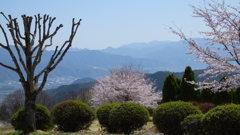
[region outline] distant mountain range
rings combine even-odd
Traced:
[[[63,59],[61,63],[56,67],[56,69],[49,74],[49,78],[63,77],[67,77],[84,78],[89,77],[97,79],[107,74],[109,69],[112,68],[120,67],[124,65],[130,64],[142,67],[145,72],[153,73],[159,71],[168,71],[175,72],[184,71],[186,66],[190,66],[194,69],[203,69],[207,66],[201,63],[191,60],[197,57],[187,54],[188,46],[181,41],[177,42],[163,41],[153,41],[148,43],[134,43],[115,48],[110,47],[102,50],[94,50],[71,48]],[[18,81],[19,79],[17,75],[13,72],[0,66],[0,83],[10,80]],[[0,61],[7,64],[11,65],[13,64],[9,55],[4,49],[0,48]],[[42,62],[40,63],[39,68],[44,67],[53,53],[53,51],[45,51],[42,58]]]
[[[130,56],[134,58],[142,58],[157,61],[155,62],[159,65],[158,66],[148,71],[154,71],[152,72],[161,71],[166,71],[179,72],[184,70],[186,66],[190,66],[194,69],[202,69],[207,68],[205,64],[198,62],[192,60],[196,59],[196,55],[186,54],[188,50],[188,45],[184,43],[183,42],[183,41],[174,42],[166,41],[151,41],[153,42],[145,43],[134,43],[122,46],[117,48],[113,48],[109,47],[101,51],[106,53],[119,55],[126,56]],[[205,40],[201,39],[196,39],[197,42],[204,43]]]

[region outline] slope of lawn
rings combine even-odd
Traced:
[[[44,131],[38,130],[30,135],[118,135],[116,134],[109,134],[106,132],[101,130],[101,128],[97,120],[96,119],[90,127],[88,131],[77,132],[73,133],[66,133],[57,131],[53,129],[54,130],[48,131]],[[152,121],[148,122],[140,131],[137,131],[133,134],[140,135],[164,135],[156,132],[155,128],[152,122]],[[16,131],[11,127],[6,127],[4,128],[0,128],[0,135],[17,135],[21,134],[21,131]]]

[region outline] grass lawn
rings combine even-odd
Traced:
[[[44,131],[38,130],[30,135],[118,135],[116,134],[109,134],[106,132],[102,131],[99,124],[97,120],[95,120],[91,126],[90,125],[89,131],[85,131],[79,132],[69,133],[59,132],[55,130],[48,131]],[[137,131],[133,134],[136,135],[162,135],[164,134],[157,133],[152,122],[148,122],[147,124],[143,126],[143,128],[139,131]],[[4,128],[0,128],[0,135],[18,135],[22,132],[19,131],[16,131],[11,127],[8,127]]]

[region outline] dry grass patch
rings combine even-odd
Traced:
[[[88,131],[83,131],[71,133],[67,132],[61,132],[54,130],[46,131],[38,130],[30,135],[122,135],[120,134],[110,134],[102,130],[98,121],[96,120],[94,120]],[[140,131],[135,131],[133,135],[162,135],[164,134],[156,133],[156,130],[152,122],[152,120],[145,125],[143,127]],[[14,130],[12,127],[7,127],[5,128],[0,128],[0,135],[18,135],[19,132]]]
[[[11,127],[1,127],[0,130],[0,135],[4,135],[8,133],[16,131]]]

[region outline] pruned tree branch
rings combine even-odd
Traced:
[[[0,45],[1,47],[8,51],[11,57],[12,57],[12,61],[13,61],[16,67],[16,68],[13,67],[2,63],[2,61],[0,65],[2,65],[4,67],[14,71],[14,72],[18,73],[18,74],[20,78],[24,78],[23,74],[19,71],[21,71],[20,68],[20,67],[15,56],[10,47],[9,41],[6,33],[4,29],[0,23],[0,26],[1,30],[4,35],[5,41],[6,41],[6,45],[3,45],[1,42]],[[9,20],[8,20],[4,13],[1,12],[2,15],[6,18],[9,23],[11,23],[11,15]],[[12,30],[10,27],[9,31],[11,32]],[[9,26],[11,24],[8,24],[8,28]]]
[[[71,33],[69,39],[70,40],[65,41],[65,42],[61,47],[59,51],[58,49],[58,45],[56,48],[48,64],[48,66],[46,66],[46,68],[41,71],[36,77],[38,76],[38,77],[42,75],[44,72],[44,75],[42,83],[39,88],[39,90],[41,90],[45,84],[47,80],[48,73],[52,71],[52,70],[56,68],[56,67],[60,62],[63,58],[71,46],[72,44],[73,39],[77,31],[81,21],[81,18],[76,24],[73,18],[72,23],[72,28]],[[58,31],[58,27],[55,31],[55,32]]]
[[[12,70],[16,72],[17,72],[17,69],[14,68],[10,66],[3,64],[5,63],[0,62],[0,65],[4,67]]]
[[[8,51],[14,63],[15,67],[9,66],[3,63],[0,63],[1,66],[5,67],[14,71],[18,73],[22,81],[22,82],[26,82],[26,78],[24,76],[22,72],[19,64],[20,64],[25,73],[27,78],[32,78],[36,86],[38,83],[39,77],[43,75],[43,80],[41,84],[36,91],[40,92],[43,88],[46,82],[49,73],[58,65],[65,55],[72,44],[72,41],[76,33],[81,21],[81,19],[76,23],[73,18],[72,23],[71,33],[68,40],[64,42],[62,46],[58,49],[60,47],[56,47],[55,50],[46,67],[36,74],[35,71],[36,68],[41,61],[42,55],[46,48],[53,45],[52,40],[57,33],[63,26],[62,24],[58,25],[53,32],[50,32],[53,24],[56,18],[53,18],[48,15],[40,16],[40,14],[34,16],[34,18],[29,16],[23,15],[22,16],[23,23],[24,27],[24,36],[22,36],[18,23],[16,18],[12,19],[11,15],[7,16],[1,12],[1,13],[8,22],[7,26],[11,35],[12,41],[13,39],[15,49],[17,53],[15,55],[10,47],[7,35],[1,24],[0,26],[1,30],[5,37],[6,45],[0,43],[1,47]],[[33,19],[35,19],[33,27],[33,32],[31,31]],[[44,43],[49,39],[49,44]],[[38,34],[38,39],[35,38]]]

